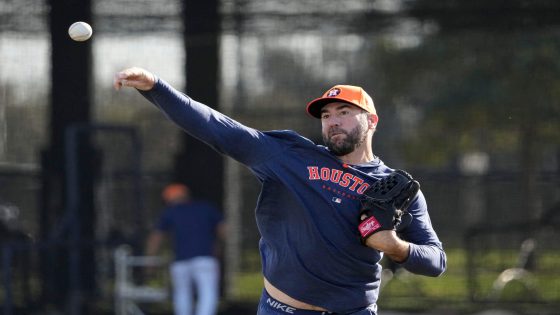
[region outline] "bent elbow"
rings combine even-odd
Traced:
[[[412,244],[410,249],[413,249],[412,254],[409,258],[403,265],[410,272],[421,275],[432,277],[437,277],[441,275],[445,272],[447,265],[447,258],[445,253],[441,247],[426,245],[416,245]]]
[[[439,264],[436,264],[432,274],[428,276],[434,277],[438,277],[442,275],[446,270],[447,266],[447,259],[446,255],[444,251],[441,251],[440,255]]]

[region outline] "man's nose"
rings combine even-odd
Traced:
[[[327,124],[330,126],[340,126],[340,119],[338,117],[332,116],[328,118]]]

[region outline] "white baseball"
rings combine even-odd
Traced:
[[[80,21],[74,23],[69,27],[68,32],[69,36],[75,41],[86,41],[92,36],[93,32],[92,28],[89,24],[85,22]]]

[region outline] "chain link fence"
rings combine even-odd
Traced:
[[[449,269],[441,279],[423,279],[398,271],[386,279],[380,302],[382,307],[421,310],[431,308],[469,310],[470,302],[535,305],[545,308],[560,303],[560,285],[555,281],[560,263],[557,246],[545,240],[557,237],[555,229],[537,237],[539,258],[533,268],[530,287],[500,289],[510,295],[498,297],[494,284],[505,269],[516,267],[522,251],[521,243],[531,236],[517,227],[519,222],[540,220],[558,202],[560,161],[557,70],[558,64],[557,26],[545,26],[511,33],[465,27],[450,33],[431,19],[420,19],[405,13],[408,1],[221,1],[222,31],[220,43],[220,110],[249,126],[264,130],[292,129],[321,144],[320,123],[305,116],[305,104],[339,82],[360,85],[372,95],[381,118],[373,149],[390,167],[407,169],[419,179],[428,202],[431,219],[450,256]],[[100,154],[104,156],[96,191],[97,234],[100,239],[118,239],[139,248],[161,205],[158,192],[171,179],[172,159],[181,146],[181,132],[134,91],[114,92],[111,88],[112,73],[131,65],[145,67],[183,91],[187,81],[205,78],[184,78],[185,54],[181,13],[183,4],[178,0],[93,0],[93,122],[134,128],[141,144],[139,152],[133,152],[128,141],[109,136],[94,139]],[[41,187],[40,152],[47,146],[49,130],[50,45],[48,29],[48,3],[43,0],[0,1],[0,199],[2,220],[12,233],[20,232],[31,240],[41,238],[38,227]],[[232,230],[232,240],[224,262],[227,277],[226,300],[255,303],[263,284],[257,247],[259,235],[253,216],[260,185],[247,169],[226,157],[225,203]],[[14,303],[21,308],[40,294],[35,281],[38,251],[31,255],[28,275],[13,274]],[[99,251],[99,301],[110,309],[113,277],[110,246]],[[511,78],[522,71],[527,78],[540,83],[527,86],[524,93],[533,97],[534,112],[545,113],[546,117],[517,109],[526,103],[515,103],[509,95],[518,96],[519,82]],[[134,153],[141,157],[140,196],[130,191],[130,171],[121,171]],[[523,120],[531,120],[543,129],[517,129]],[[141,197],[144,216],[139,217],[132,204]],[[524,55],[509,54],[515,47]],[[539,95],[539,84],[549,92]],[[527,146],[534,155],[529,155],[522,149]],[[16,282],[25,277],[30,283]]]

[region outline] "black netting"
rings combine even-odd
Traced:
[[[219,104],[210,104],[243,123],[262,130],[293,129],[319,144],[322,140],[320,122],[305,114],[305,104],[339,83],[359,85],[372,95],[380,119],[374,140],[374,152],[391,167],[408,170],[421,184],[435,229],[448,251],[450,263],[444,278],[426,280],[398,272],[382,289],[383,307],[423,309],[442,301],[449,308],[459,309],[472,301],[489,303],[518,301],[539,306],[559,303],[557,230],[554,206],[558,201],[560,164],[559,57],[558,3],[551,1],[510,1],[475,1],[434,4],[428,1],[305,0],[260,1],[222,0],[219,6],[221,21],[219,41],[219,82],[207,82],[219,86]],[[139,251],[147,229],[161,210],[160,189],[174,177],[173,168],[184,144],[181,131],[135,91],[114,92],[111,86],[113,73],[128,66],[143,66],[183,91],[195,80],[205,83],[206,77],[185,77],[186,43],[202,48],[214,37],[204,34],[184,39],[183,9],[190,9],[179,0],[92,0],[92,88],[92,124],[133,128],[140,143],[139,151],[120,133],[93,132],[92,143],[98,164],[94,193],[97,237],[133,244]],[[44,181],[41,167],[51,136],[51,40],[48,0],[0,0],[0,207],[3,223],[39,240],[43,194]],[[228,298],[254,302],[263,287],[257,246],[259,235],[253,216],[260,185],[249,170],[229,160],[226,183],[236,183],[236,188],[226,187],[226,211],[234,209],[239,216],[233,224],[239,241],[229,255],[238,255],[234,270],[230,270]],[[539,291],[520,280],[520,288],[492,288],[501,271],[518,266],[533,268],[530,280],[545,289]],[[111,247],[98,256],[103,281],[99,285],[99,293],[109,305],[112,281]],[[15,298],[16,305],[35,305],[42,293],[36,288]],[[34,251],[29,260],[32,278],[38,277],[40,252]],[[15,275],[14,290],[28,290],[19,279],[27,277],[20,268]],[[548,220],[549,224],[536,231],[526,228]],[[534,251],[521,246],[534,239]],[[55,201],[60,213],[64,212],[63,202]],[[139,158],[138,168],[130,161]],[[465,243],[476,245],[471,252]]]

